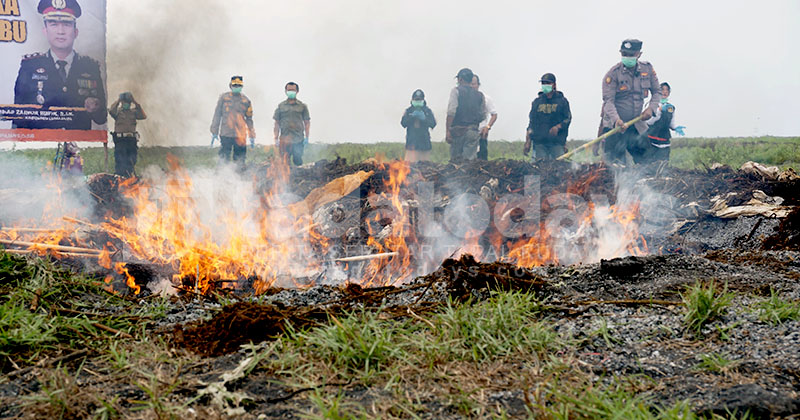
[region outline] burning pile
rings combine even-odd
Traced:
[[[600,164],[576,166],[560,162],[537,165],[519,161],[471,162],[461,166],[424,163],[412,166],[400,161],[386,162],[372,160],[349,167],[342,159],[291,170],[279,162],[270,162],[249,172],[250,180],[229,168],[191,173],[171,158],[171,169],[136,184],[103,174],[92,177],[88,188],[95,201],[92,211],[81,215],[58,208],[46,209],[45,214],[57,215],[26,228],[3,228],[0,242],[16,253],[46,253],[67,261],[92,261],[108,273],[105,281],[122,280],[137,295],[145,282],[201,294],[223,289],[264,294],[269,288],[302,288],[317,284],[357,284],[365,288],[396,285],[436,270],[444,259],[469,254],[483,262],[502,261],[526,268],[543,265],[587,263],[615,257],[677,251],[665,238],[712,207],[710,196],[740,185],[748,193],[756,186],[770,192],[781,188],[751,174],[728,172],[661,172],[664,168],[641,168],[641,172],[623,173]],[[680,180],[687,187],[677,192],[669,179]]]

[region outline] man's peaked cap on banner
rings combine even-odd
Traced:
[[[40,0],[38,7],[38,12],[43,15],[45,20],[56,21],[74,21],[81,16],[82,11],[80,6],[76,0]]]

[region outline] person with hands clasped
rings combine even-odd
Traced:
[[[431,143],[430,130],[436,126],[436,121],[433,112],[427,105],[424,92],[419,88],[413,92],[411,100],[411,106],[405,110],[401,119],[401,126],[406,129],[405,160],[411,163],[421,161],[430,161],[432,147]]]

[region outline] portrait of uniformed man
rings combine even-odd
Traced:
[[[79,54],[72,48],[79,33],[77,21],[81,14],[81,8],[76,0],[41,0],[38,5],[38,12],[44,17],[44,34],[50,46],[46,52],[27,55],[22,58],[18,75],[16,80],[14,100],[15,104],[38,105],[45,111],[54,107],[72,108],[72,118],[43,118],[15,120],[13,128],[44,129],[59,129],[88,130],[92,128],[92,122],[103,125],[107,120],[104,86],[98,62],[91,58]]]

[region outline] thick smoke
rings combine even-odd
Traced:
[[[26,159],[16,157],[10,154],[0,154],[0,224],[6,227],[61,227],[63,223],[62,216],[84,218],[91,214],[93,201],[82,177],[75,177],[67,175],[60,176]]]

